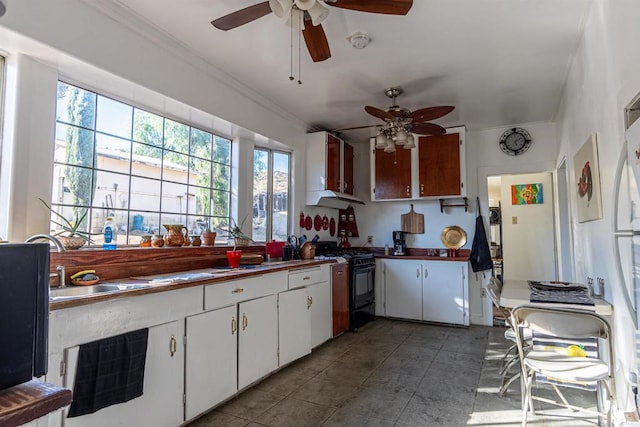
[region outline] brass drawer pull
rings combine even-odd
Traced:
[[[170,342],[170,354],[172,358],[177,351],[177,341],[174,335],[171,335]]]
[[[309,280],[312,278],[310,276],[307,276],[303,277],[303,280]]]
[[[248,327],[248,319],[245,313],[243,313],[243,331]]]
[[[237,330],[237,322],[235,318],[236,317],[232,317],[231,324],[231,330],[233,336]]]
[[[244,292],[244,289],[242,288],[237,288],[233,290],[232,293],[235,294]]]

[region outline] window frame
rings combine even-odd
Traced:
[[[273,240],[273,224],[274,187],[274,155],[279,154],[287,156],[287,168],[288,172],[287,183],[287,197],[286,208],[287,214],[286,235],[291,228],[292,205],[291,201],[292,187],[292,153],[288,151],[268,148],[266,147],[255,146],[252,158],[252,177],[255,173],[255,152],[259,151],[267,154],[267,174],[266,172],[267,182],[265,217],[266,224],[265,227],[265,243]],[[255,186],[252,189],[252,200],[255,196]],[[253,214],[253,206],[252,209],[252,217],[255,222]],[[255,241],[261,244],[262,241]]]

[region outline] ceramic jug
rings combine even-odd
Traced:
[[[180,224],[172,224],[170,225],[162,225],[167,229],[167,234],[164,240],[166,245],[173,247],[183,246],[186,240],[188,242],[188,232],[186,227]]]

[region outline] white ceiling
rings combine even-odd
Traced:
[[[331,12],[323,25],[333,56],[324,62],[312,63],[302,40],[301,85],[289,80],[291,59],[291,30],[273,14],[227,32],[215,29],[209,21],[261,1],[253,0],[110,0],[159,29],[214,66],[265,97],[308,124],[310,128],[328,130],[382,123],[364,112],[365,104],[385,109],[392,104],[383,91],[386,87],[401,86],[406,92],[397,99],[400,105],[411,110],[436,105],[455,105],[453,113],[435,122],[444,126],[466,125],[468,129],[480,129],[504,125],[552,120],[558,107],[569,64],[580,39],[591,0],[415,0],[408,16],[393,16],[350,11],[329,6]],[[347,40],[348,36],[358,31],[368,34],[373,42],[363,50],[355,50]],[[346,139],[365,137],[376,128],[363,132],[344,132]],[[297,48],[294,48],[294,75],[297,80]],[[295,33],[294,44],[299,43]]]

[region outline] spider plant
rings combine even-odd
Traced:
[[[80,215],[76,211],[74,221],[69,221],[66,217],[59,213],[55,210],[41,198],[38,199],[43,203],[43,205],[59,219],[59,222],[51,218],[51,222],[57,225],[61,230],[54,233],[54,236],[79,237],[89,243],[92,242],[90,233],[79,229],[87,215],[89,209],[84,209],[84,212]]]

